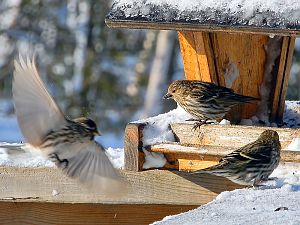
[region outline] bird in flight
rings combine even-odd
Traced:
[[[100,134],[94,121],[88,118],[83,117],[75,119],[71,119],[65,116],[47,90],[45,85],[41,79],[37,70],[34,59],[30,60],[28,56],[25,61],[20,55],[18,60],[14,60],[14,74],[12,86],[12,91],[15,109],[16,114],[19,126],[24,137],[29,144],[40,152],[42,156],[54,162],[58,168],[62,170],[64,174],[79,181],[91,189],[106,194],[117,194],[124,191],[127,183],[113,166],[106,154],[104,148],[94,140],[95,135]]]

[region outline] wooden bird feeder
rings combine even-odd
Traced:
[[[199,7],[186,7],[183,11],[174,3],[161,0],[161,4],[151,1],[138,0],[130,2],[121,0],[114,3],[111,10],[106,19],[106,24],[112,28],[177,30],[186,79],[210,82],[231,88],[237,93],[261,98],[261,103],[244,104],[234,108],[227,116],[231,121],[237,121],[254,116],[265,107],[266,114],[270,122],[282,122],[285,102],[285,98],[293,56],[295,37],[300,34],[300,22],[295,15],[300,15],[300,8],[296,5],[294,9],[280,10],[274,10],[254,5],[251,13],[240,6],[234,11],[224,5],[224,9],[217,8],[219,4],[204,7],[199,0]],[[221,157],[254,140],[266,129],[274,129],[279,133],[282,146],[282,162],[299,162],[300,154],[295,151],[285,151],[292,140],[300,135],[300,129],[226,125],[204,125],[196,132],[191,132],[193,125],[184,123],[180,124],[170,124],[171,129],[177,141],[168,143],[157,143],[146,147],[143,142],[143,130],[149,125],[142,123],[129,123],[125,131],[125,170],[142,173],[145,159],[143,149],[153,152],[162,152],[168,161],[162,169],[174,171],[172,175],[182,176],[186,181],[186,191],[190,193],[190,184],[191,180],[196,186],[198,191],[193,195],[201,199],[200,204],[211,201],[220,191],[230,190],[241,187],[217,176],[192,175],[182,171],[190,171],[207,167],[216,164]],[[169,173],[160,170],[162,176],[155,179],[169,179]],[[188,4],[198,4],[192,1]],[[173,186],[170,195],[174,191]],[[278,7],[275,2],[274,8]],[[300,112],[299,108],[294,110]],[[170,185],[174,185],[175,180]]]
[[[215,164],[224,155],[239,147],[256,139],[266,127],[204,125],[196,132],[191,132],[192,124],[178,123],[169,124],[176,141],[167,143],[157,143],[146,146],[143,142],[143,130],[147,129],[148,123],[131,123],[126,126],[125,137],[125,169],[121,172],[131,185],[126,196],[117,196],[113,199],[100,193],[93,193],[79,186],[76,181],[65,177],[54,167],[23,168],[15,166],[0,167],[0,216],[3,224],[121,224],[148,224],[161,219],[166,216],[190,210],[211,201],[222,191],[235,189],[241,187],[226,179],[214,176],[192,174],[187,172]],[[271,121],[281,122],[284,106],[284,101],[290,70],[294,46],[295,36],[300,34],[299,16],[300,10],[297,5],[276,11],[257,6],[252,7],[253,11],[245,13],[242,6],[237,5],[235,11],[225,8],[221,10],[213,5],[205,7],[187,7],[184,11],[165,0],[161,0],[163,4],[157,5],[150,3],[159,1],[143,0],[135,0],[130,3],[126,0],[116,0],[106,19],[107,26],[117,28],[170,29],[177,30],[180,44],[186,78],[207,81],[232,88],[238,93],[262,98]],[[287,151],[287,147],[293,139],[300,136],[300,129],[280,128],[267,128],[278,131],[283,149],[282,154],[282,161],[291,162],[300,162],[300,154],[295,151]],[[145,158],[143,149],[153,152],[163,153],[168,162],[160,169],[143,170]],[[228,116],[232,121],[251,117],[261,110],[261,105],[255,103],[242,105],[234,109]],[[188,4],[197,4],[190,0]],[[294,109],[300,113],[300,108]],[[241,1],[245,5],[248,1]]]

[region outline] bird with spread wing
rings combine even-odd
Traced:
[[[12,86],[12,90],[15,109],[19,126],[24,137],[29,144],[35,148],[40,150],[41,154],[55,163],[66,175],[79,181],[90,188],[105,194],[118,194],[124,191],[127,183],[113,166],[106,154],[104,148],[94,140],[95,135],[99,134],[96,124],[93,120],[83,117],[75,119],[71,119],[65,116],[47,90],[45,85],[41,79],[37,70],[34,59],[24,59],[20,56],[14,63],[15,68]]]

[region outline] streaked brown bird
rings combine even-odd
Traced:
[[[15,60],[14,64],[15,68],[12,89],[13,97],[18,123],[22,133],[27,142],[35,148],[39,149],[42,155],[48,159],[52,160],[67,176],[78,180],[93,190],[100,191],[106,194],[110,193],[117,194],[124,189],[126,183],[114,167],[105,153],[104,149],[101,145],[94,141],[94,137],[99,134],[97,127],[94,121],[90,119],[82,117],[73,120],[66,117],[50,95],[40,77],[36,67],[34,59],[30,60],[27,56],[26,62],[20,55],[19,61]]]
[[[176,80],[170,84],[167,94],[164,97],[164,99],[174,99],[184,110],[190,114],[196,119],[200,121],[204,121],[204,123],[208,120],[213,120],[222,119],[225,115],[234,106],[241,103],[248,103],[252,101],[259,100],[258,98],[236,94],[233,90],[225,87],[214,85],[216,84],[194,80]]]
[[[279,163],[280,159],[280,154],[281,146],[279,141],[279,137],[277,132],[272,130],[266,130],[261,134],[257,140],[242,147],[225,156],[221,159],[217,165],[213,166],[194,172],[195,173],[208,173],[216,175],[225,177],[234,182],[241,185],[252,185],[254,186],[258,184],[262,181],[265,181],[277,167]]]

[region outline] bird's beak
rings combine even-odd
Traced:
[[[169,99],[173,97],[174,96],[168,93],[165,95],[164,95],[163,99]]]
[[[102,134],[100,130],[98,130],[93,133],[95,136],[102,136]]]

